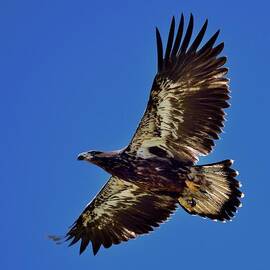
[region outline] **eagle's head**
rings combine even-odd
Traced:
[[[87,161],[103,168],[106,170],[118,159],[119,155],[119,151],[108,152],[94,151],[87,151],[89,152],[84,152],[79,154],[77,158],[78,160],[82,160]]]
[[[88,152],[83,152],[78,155],[77,160],[83,160],[91,162],[93,162],[103,156],[104,156],[105,153],[100,151],[86,151]]]

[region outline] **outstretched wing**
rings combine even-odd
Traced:
[[[182,14],[176,36],[174,35],[175,23],[175,18],[172,19],[167,45],[164,57],[162,43],[159,31],[156,29],[158,59],[158,72],[154,80],[146,111],[132,140],[126,151],[138,154],[143,153],[151,146],[158,146],[163,149],[168,150],[175,156],[184,161],[191,162],[196,162],[199,155],[206,155],[211,151],[214,145],[214,139],[218,139],[218,135],[222,130],[224,118],[224,114],[223,109],[230,106],[227,102],[229,98],[228,80],[225,76],[227,72],[227,68],[223,67],[226,61],[225,57],[219,56],[225,45],[222,43],[214,47],[214,45],[220,31],[218,31],[201,47],[201,43],[207,27],[208,21],[206,21],[191,45],[190,42],[193,30],[193,17],[191,14],[185,35],[183,35],[184,23],[184,18]]]
[[[71,240],[70,246],[81,240],[80,253],[85,250],[90,241],[92,242],[93,252],[95,255],[102,244],[107,249],[113,244],[118,244],[123,241],[126,241],[139,235],[147,233],[153,230],[153,227],[157,227],[168,218],[175,209],[177,200],[167,195],[155,194],[141,188],[131,183],[116,177],[111,177],[107,183],[92,201],[87,206],[66,235],[66,240]]]

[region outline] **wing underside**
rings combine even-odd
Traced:
[[[166,195],[151,193],[131,183],[116,177],[111,177],[107,183],[91,203],[87,206],[66,235],[66,241],[71,240],[70,246],[81,240],[80,253],[82,253],[90,242],[92,243],[93,253],[96,254],[101,246],[108,248],[113,244],[118,244],[121,242],[134,238],[139,235],[148,233],[165,221],[176,208],[176,199]]]
[[[200,155],[207,155],[213,148],[214,144],[214,140],[219,138],[218,135],[222,130],[225,114],[223,109],[229,107],[229,93],[228,80],[225,76],[228,70],[224,66],[226,58],[218,55],[223,51],[224,43],[214,45],[220,32],[218,31],[203,45],[202,41],[208,25],[208,21],[205,22],[198,34],[191,43],[193,28],[193,16],[191,15],[185,34],[184,31],[184,17],[182,16],[176,34],[175,33],[175,19],[173,18],[171,25],[165,52],[163,56],[163,47],[161,38],[158,28],[156,32],[157,40],[158,64],[158,72],[154,80],[146,110],[144,115],[127,150],[129,152],[138,153],[147,147],[155,145],[160,147],[169,151],[175,156],[184,161],[195,163]]]

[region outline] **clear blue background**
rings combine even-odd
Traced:
[[[269,169],[269,63],[270,25],[268,1],[77,1],[9,1],[0,2],[0,25],[1,29],[0,56],[1,125],[0,200],[1,207],[0,238],[1,269],[221,269],[267,269],[269,265]],[[220,41],[225,41],[225,53],[228,57],[229,76],[231,80],[232,98],[224,133],[213,154],[201,159],[199,163],[208,163],[230,158],[235,159],[234,167],[240,171],[239,179],[243,182],[243,190],[246,194],[242,208],[233,222],[222,224],[190,216],[180,209],[172,217],[169,221],[154,233],[106,250],[102,248],[95,258],[90,248],[82,256],[78,255],[78,245],[69,249],[65,245],[57,246],[46,238],[48,234],[63,234],[108,178],[107,174],[99,168],[75,160],[79,152],[90,149],[113,150],[125,146],[129,141],[145,108],[152,80],[156,70],[156,52],[154,27],[159,26],[163,37],[166,38],[172,14],[178,18],[181,11],[188,17],[190,12],[194,13],[196,30],[201,26],[205,19],[209,19],[208,37],[221,27]]]

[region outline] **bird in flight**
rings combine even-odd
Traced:
[[[153,82],[147,107],[139,125],[129,145],[122,150],[110,152],[90,151],[79,154],[78,160],[84,160],[100,167],[112,175],[108,181],[94,199],[89,203],[64,237],[72,245],[80,240],[80,254],[84,251],[91,241],[93,252],[95,256],[102,245],[106,248],[124,241],[134,238],[139,235],[148,233],[165,221],[180,205],[187,213],[220,221],[226,221],[231,220],[240,204],[240,198],[244,196],[239,189],[241,184],[235,179],[238,173],[231,168],[232,160],[228,160],[206,165],[196,165],[199,156],[209,154],[214,146],[214,142],[222,131],[224,120],[224,109],[228,107],[229,92],[226,63],[226,57],[220,56],[225,43],[215,44],[220,31],[217,31],[207,42],[202,43],[208,24],[207,19],[196,36],[191,43],[194,20],[192,13],[186,28],[184,25],[184,17],[182,13],[178,27],[175,32],[175,20],[173,16],[168,36],[166,49],[164,50],[159,30],[156,28],[157,52],[157,73]],[[56,242],[59,238],[52,237]]]

